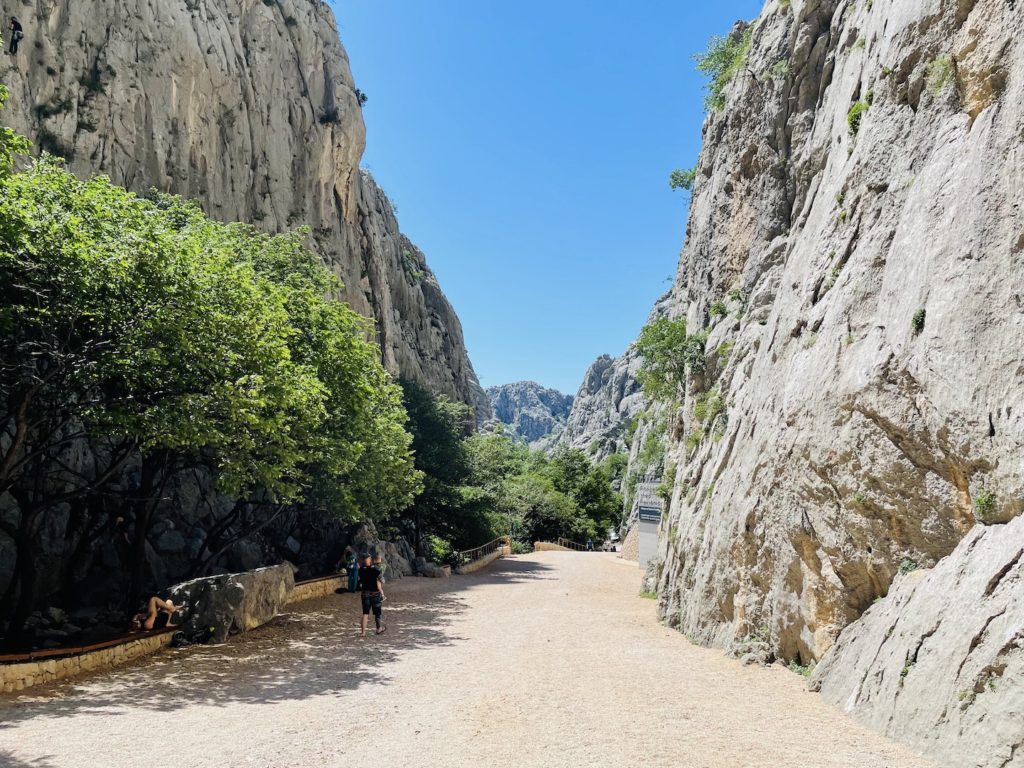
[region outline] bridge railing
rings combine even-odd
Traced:
[[[503,536],[493,540],[479,547],[473,549],[457,552],[457,559],[460,567],[468,565],[489,555],[500,549],[507,548],[509,553],[511,552],[511,538],[507,536]]]
[[[560,546],[576,551],[587,551],[587,546],[563,537],[559,537],[556,543]]]

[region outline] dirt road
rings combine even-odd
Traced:
[[[0,701],[0,766],[47,768],[135,768],[152,764],[199,768],[338,768],[361,764],[415,768],[667,766],[681,768],[934,768],[933,764],[860,727],[804,689],[802,678],[781,668],[745,667],[715,651],[692,646],[684,636],[658,625],[653,601],[638,598],[640,571],[608,554],[547,552],[501,560],[481,574],[444,580],[407,579],[394,584],[385,607],[390,630],[382,637],[357,638],[355,598],[341,595],[303,604],[271,624],[220,647],[170,651],[118,671]]]

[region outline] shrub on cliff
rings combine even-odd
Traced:
[[[748,26],[741,32],[735,32],[727,36],[716,36],[712,37],[705,52],[695,56],[697,70],[710,78],[706,88],[705,107],[708,111],[719,111],[725,107],[725,90],[735,75],[744,67],[751,45],[753,28]]]
[[[635,347],[643,360],[637,378],[650,400],[672,400],[685,385],[688,374],[701,373],[705,367],[705,337],[704,333],[688,334],[685,318],[671,319],[662,317],[653,320],[642,329]]]

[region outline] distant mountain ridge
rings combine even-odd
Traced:
[[[557,390],[545,387],[533,381],[523,381],[486,388],[494,418],[489,424],[492,428],[498,423],[504,425],[506,432],[534,447],[544,447],[560,434],[564,428],[573,404],[573,396],[564,394]]]

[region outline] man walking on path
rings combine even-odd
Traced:
[[[363,564],[359,570],[359,584],[361,592],[361,605],[362,609],[361,624],[361,636],[365,636],[370,612],[373,611],[377,635],[383,634],[386,630],[386,626],[382,622],[382,605],[384,600],[383,581],[380,571],[372,565],[372,557],[368,554],[363,557]]]
[[[17,54],[20,40],[24,37],[22,25],[16,17],[12,16],[9,27],[11,33],[10,36],[9,54],[13,56]]]

